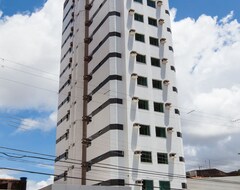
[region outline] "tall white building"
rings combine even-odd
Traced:
[[[56,148],[55,183],[120,186],[124,185],[129,186],[133,189],[145,189],[149,190],[157,188],[162,190],[175,189],[186,189],[185,168],[180,120],[180,114],[177,103],[177,92],[175,71],[173,55],[172,38],[168,0],[66,0],[64,4],[64,13],[63,20],[61,66]]]

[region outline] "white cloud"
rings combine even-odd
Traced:
[[[232,160],[232,163],[237,162],[238,157],[236,156],[237,150],[234,144],[239,144],[240,126],[236,120],[240,118],[239,110],[240,104],[240,81],[239,74],[240,66],[239,62],[240,56],[240,25],[238,21],[233,19],[235,15],[231,11],[227,16],[221,19],[204,15],[195,20],[191,18],[187,18],[179,21],[173,21],[173,33],[175,52],[175,59],[179,92],[179,106],[182,111],[182,126],[184,134],[185,150],[187,163],[199,163],[211,159],[213,165],[230,170],[237,166],[225,160]],[[177,10],[172,10],[174,16]],[[215,162],[216,156],[220,161]]]
[[[13,177],[13,172],[12,172],[5,170],[0,170],[0,179],[15,179],[15,177]]]
[[[56,122],[56,116],[57,114],[58,113],[54,112],[50,114],[49,117],[45,118],[40,118],[34,119],[28,118],[22,119],[21,123],[16,132],[24,132],[36,130],[40,130],[44,132],[47,132],[54,128],[55,128]]]
[[[36,182],[38,181],[28,180],[27,183],[27,190],[34,190],[42,188],[47,186],[53,183],[53,176],[49,177],[45,182],[44,180],[42,181]]]
[[[0,57],[5,58],[5,60],[0,60],[0,84],[1,88],[0,95],[0,109],[31,109],[52,110],[56,108],[57,100],[57,93],[53,93],[52,91],[57,92],[58,86],[58,75],[60,56],[61,30],[62,10],[63,0],[48,0],[42,9],[30,14],[16,14],[10,17],[8,16],[0,17]],[[13,60],[19,63],[26,65],[27,67],[7,61],[8,60]],[[42,73],[40,70],[47,71]],[[49,89],[49,91],[43,90],[44,89]],[[29,87],[34,86],[38,88]],[[51,80],[45,79],[50,78]],[[38,70],[32,68],[37,68]]]

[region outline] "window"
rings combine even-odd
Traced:
[[[148,101],[146,100],[139,100],[138,103],[138,107],[139,109],[143,109],[148,110],[149,108]]]
[[[184,157],[179,157],[179,161],[181,162],[185,162],[185,161]]]
[[[148,24],[153,26],[157,26],[157,19],[152,18],[148,17]]]
[[[137,81],[137,83],[138,85],[147,86],[147,78],[145,77],[138,76]]]
[[[176,87],[172,87],[172,88],[174,92],[178,92],[178,89]]]
[[[169,50],[173,52],[174,51],[172,46],[169,46]]]
[[[151,0],[147,0],[147,5],[154,8],[156,7],[155,2],[156,1]]]
[[[176,71],[174,66],[171,66],[171,70]]]
[[[136,21],[143,22],[144,22],[144,18],[143,15],[142,15],[136,13],[134,14],[134,18]]]
[[[164,153],[157,153],[157,156],[158,164],[168,164],[168,154]]]
[[[151,65],[153,66],[160,67],[160,59],[155,58],[151,57]]]
[[[181,132],[177,132],[177,137],[183,138],[182,137],[182,133]]]
[[[177,109],[175,109],[175,114],[179,114],[180,116],[180,111]]]
[[[172,33],[171,28],[167,27],[167,31],[171,33]]]
[[[154,102],[154,111],[157,112],[164,112],[164,108],[163,103]]]
[[[155,81],[153,78],[152,83],[153,88],[160,89],[162,89],[162,81],[156,80]]]
[[[165,10],[165,13],[169,15],[170,15],[170,12],[167,10]]]
[[[142,4],[142,0],[134,0],[134,2],[137,2]]]
[[[143,180],[143,183],[142,190],[154,190],[153,181],[151,180]]]
[[[182,183],[182,187],[183,189],[187,189],[187,184],[186,183]]]
[[[162,137],[166,138],[166,129],[162,127],[157,127],[155,128],[156,132],[156,137]]]
[[[145,162],[152,163],[152,157],[151,152],[146,151],[142,151],[141,154],[141,162]]]
[[[149,41],[151,45],[158,46],[159,46],[159,40],[157,38],[149,37]]]
[[[145,55],[137,54],[136,59],[137,62],[146,63],[146,56]]]
[[[159,181],[160,190],[171,190],[170,186],[170,182],[168,181]]]
[[[145,36],[142,34],[140,34],[136,33],[135,36],[135,40],[138,41],[145,42]]]
[[[142,135],[150,136],[150,126],[148,125],[142,125],[141,123],[139,133]]]

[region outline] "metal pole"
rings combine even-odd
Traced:
[[[83,109],[82,128],[82,178],[81,183],[82,185],[86,185],[86,181],[87,163],[87,147],[84,141],[87,137],[87,131],[88,119],[87,121],[88,115],[88,111],[87,107],[88,101],[86,97],[87,97],[88,93],[88,83],[89,81],[87,75],[88,77],[88,67],[89,59],[87,59],[89,53],[88,44],[89,43],[85,42],[84,47],[84,77],[83,100]],[[87,9],[87,5],[89,5],[89,0],[86,0],[85,3],[85,38],[86,40],[89,36],[89,26],[86,24],[89,20],[89,10]]]

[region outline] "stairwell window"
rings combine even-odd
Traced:
[[[160,59],[152,57],[151,58],[151,65],[153,66],[160,67]]]
[[[149,37],[149,42],[150,44],[155,46],[159,46],[159,39],[153,37]]]
[[[149,104],[147,100],[139,100],[138,103],[138,108],[140,109],[149,110]]]
[[[164,108],[163,103],[154,102],[154,111],[157,112],[162,112],[163,113],[164,112]]]
[[[134,20],[141,22],[144,22],[144,18],[143,15],[136,13],[134,15]]]
[[[157,19],[152,18],[148,17],[148,24],[153,26],[157,26]]]
[[[137,54],[136,59],[136,61],[142,63],[146,63],[146,56],[145,55]]]
[[[157,153],[157,156],[158,164],[168,164],[168,154],[164,153]]]
[[[137,80],[137,84],[142,86],[146,86],[147,87],[148,86],[147,82],[147,78],[146,77],[138,76]]]
[[[150,126],[148,125],[142,125],[141,123],[139,131],[140,136],[141,135],[150,136]]]
[[[151,152],[146,151],[142,151],[141,154],[141,162],[153,163],[152,162],[152,156]]]
[[[145,36],[142,34],[140,34],[136,33],[135,35],[135,39],[136,41],[145,42]]]

